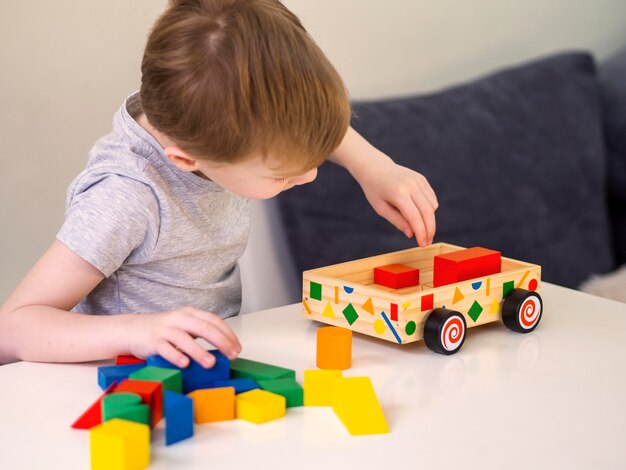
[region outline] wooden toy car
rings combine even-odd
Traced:
[[[500,320],[512,330],[526,334],[535,329],[541,319],[543,304],[539,294],[541,266],[502,257],[499,252],[482,248],[467,249],[445,243],[437,243],[425,248],[414,248],[305,271],[303,275],[303,314],[308,318],[401,344],[405,344],[423,339],[430,349],[441,354],[453,354],[461,348],[468,328]],[[409,271],[418,271],[418,276],[410,272],[414,285],[403,287],[407,283],[389,284]],[[378,272],[376,280],[398,288],[390,287],[375,283],[374,268],[383,268],[382,278]]]

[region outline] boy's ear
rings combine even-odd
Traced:
[[[164,152],[171,163],[172,163],[178,168],[183,171],[192,172],[198,170],[198,160],[184,152],[183,150],[176,146],[169,146],[164,148]]]

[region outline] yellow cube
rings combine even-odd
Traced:
[[[304,406],[331,406],[331,390],[333,381],[342,377],[342,370],[305,370],[303,386],[304,390],[304,397],[303,395]]]
[[[389,429],[383,412],[377,398],[369,377],[343,377],[333,381],[332,389],[332,406],[335,413],[352,435],[377,434],[388,433]]]
[[[260,389],[255,389],[236,395],[236,415],[238,419],[242,419],[257,424],[261,424],[284,416],[286,412],[286,401],[285,397]]]
[[[94,427],[90,430],[91,464],[92,470],[135,470],[147,468],[150,463],[150,429],[148,425],[115,418]]]

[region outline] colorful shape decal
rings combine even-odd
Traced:
[[[514,281],[508,281],[504,283],[503,282],[502,293],[503,298],[507,296],[514,288]]]
[[[342,313],[348,322],[350,326],[351,325],[357,320],[359,316],[355,309],[351,303],[350,303],[343,309]]]
[[[429,310],[433,308],[434,300],[434,294],[430,293],[432,294],[425,295],[421,297],[421,311]]]
[[[339,290],[338,286],[335,286],[334,289],[334,303],[337,304],[339,303]]]
[[[387,316],[384,311],[381,314],[385,322],[392,332],[399,344],[402,344],[402,340],[398,334],[395,330],[391,322]]]
[[[384,334],[386,327],[384,321],[379,319],[376,319],[374,322],[374,331],[380,335]]]
[[[535,292],[538,286],[538,281],[535,279],[531,279],[533,280],[529,281],[528,288],[529,290]]]
[[[497,298],[494,298],[489,311],[490,314],[494,314],[499,312],[500,310],[500,304]]]
[[[354,288],[346,286],[343,286],[344,291],[348,294],[351,294],[354,290]]]
[[[335,319],[336,317],[331,305],[330,302],[328,302],[323,312],[323,316],[324,316]]]
[[[322,285],[318,283],[311,281],[310,284],[310,297],[313,299],[322,301]]]
[[[482,281],[478,281],[471,284],[473,290],[479,290],[482,284]]]
[[[312,313],[312,311],[309,306],[305,299],[303,299],[302,303],[308,314],[311,315]]]
[[[526,271],[518,283],[516,287],[519,288],[521,287],[529,274],[529,271]]]
[[[458,287],[456,287],[453,299],[452,304],[454,304],[460,301],[465,297],[461,292]]]
[[[483,307],[476,301],[474,301],[468,312],[468,314],[473,321],[476,322],[483,310]]]
[[[374,315],[374,307],[372,302],[372,298],[370,297],[362,306],[361,308],[367,312],[372,315]]]
[[[405,329],[405,333],[410,336],[414,334],[416,330],[416,323],[413,321],[409,321],[406,325]]]
[[[487,278],[486,281],[486,295],[489,296],[490,292],[490,278]]]
[[[407,303],[403,303],[401,306],[402,309],[405,310],[411,305],[411,302],[405,302]]]
[[[398,321],[398,305],[394,303],[391,303],[390,308],[390,312],[391,320],[394,321]]]

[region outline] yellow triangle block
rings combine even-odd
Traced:
[[[374,315],[374,309],[372,301],[372,300],[371,296],[362,306],[363,307],[361,308],[372,315]]]
[[[465,297],[461,292],[458,287],[454,289],[456,290],[455,291],[452,304],[453,303],[454,304],[460,301]]]
[[[385,417],[370,380],[368,377],[344,377],[333,380],[331,405],[336,415],[340,419],[351,435],[380,434],[389,432],[388,426]]]
[[[330,302],[328,302],[323,312],[323,316],[325,316],[331,318],[336,318]]]
[[[489,312],[490,313],[492,314],[497,313],[500,311],[500,304],[497,299],[495,297],[491,305]]]

